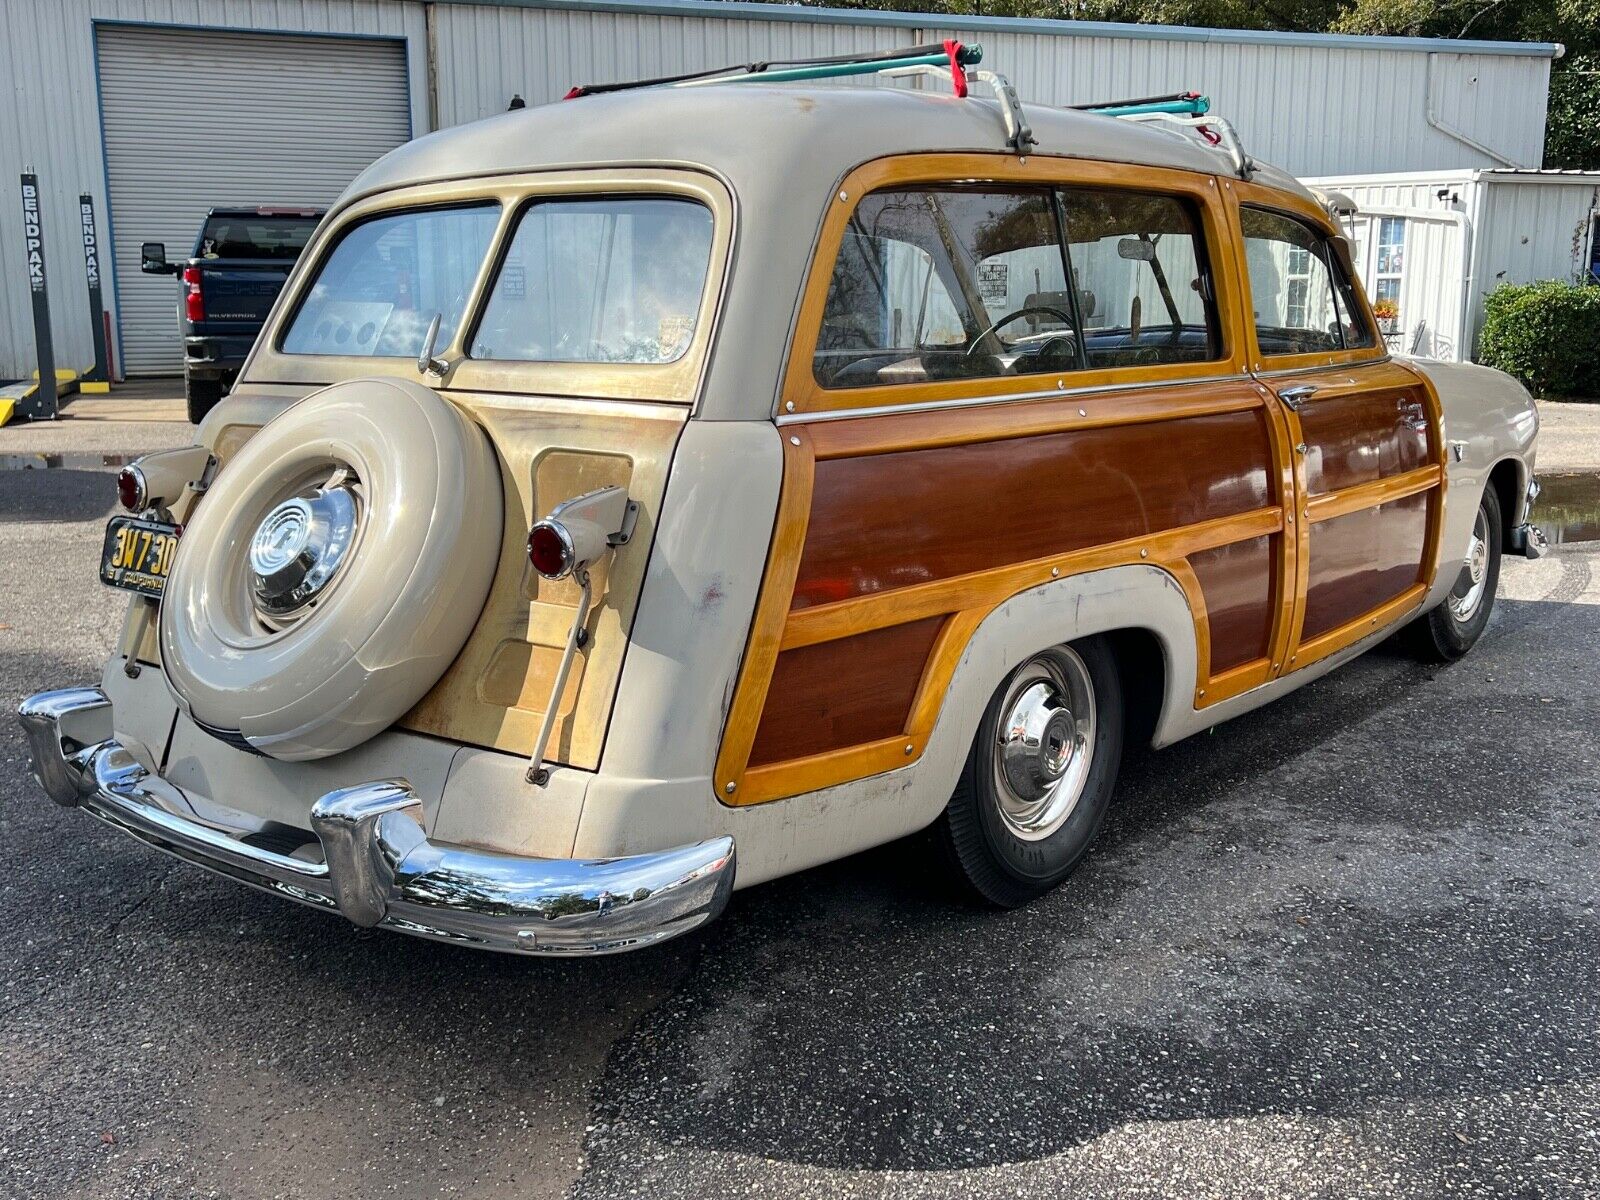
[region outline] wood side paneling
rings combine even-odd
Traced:
[[[1204,598],[1210,633],[1210,674],[1214,675],[1267,656],[1275,611],[1275,575],[1279,552],[1274,537],[1260,537],[1190,554],[1188,560]]]
[[[1057,432],[1028,437],[828,460],[817,463],[811,517],[792,599],[797,609],[991,569],[1261,508],[1269,504],[1272,469],[1263,413],[1258,409],[1155,423]]]
[[[750,766],[814,755],[895,735],[906,727],[925,665],[945,618],[935,617],[785,651],[778,656],[749,759]]]
[[[1303,637],[1309,640],[1349,622],[1393,599],[1419,582],[1427,537],[1430,492],[1423,492],[1382,505],[1364,509],[1315,524],[1311,528],[1310,570]]]
[[[1306,478],[1308,493],[1314,496],[1422,468],[1430,462],[1429,419],[1421,389],[1413,386],[1314,399],[1302,407],[1300,414],[1303,437],[1307,445]]]

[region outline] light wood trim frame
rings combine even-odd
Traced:
[[[1186,595],[1194,622],[1197,656],[1197,704],[1214,703],[1269,680],[1273,663],[1264,657],[1210,678],[1210,633],[1204,594],[1187,557],[1204,550],[1283,533],[1293,510],[1284,508],[1283,480],[1289,472],[1282,432],[1274,423],[1274,403],[1264,388],[1237,397],[1119,394],[970,409],[945,409],[896,417],[892,423],[871,418],[784,425],[784,478],[766,574],[717,761],[714,783],[719,800],[732,805],[754,804],[823,788],[915,762],[925,749],[957,665],[974,630],[1001,603],[1024,590],[1077,574],[1122,565],[1149,565],[1167,571]],[[1279,502],[1255,510],[1133,538],[880,593],[873,593],[791,611],[793,591],[808,526],[816,462],[932,446],[998,440],[1024,435],[1159,421],[1259,409],[1267,422],[1270,462]],[[779,652],[937,616],[946,618],[922,672],[905,730],[898,736],[752,768],[747,766]],[[1284,640],[1285,602],[1274,598],[1273,643]],[[1284,574],[1273,585],[1282,593]]]
[[[1232,315],[1240,311],[1243,293],[1237,257],[1229,252],[1229,216],[1219,199],[1216,177],[1186,171],[1058,157],[964,153],[906,155],[874,160],[849,172],[828,207],[803,291],[782,390],[784,412],[811,413],[999,397],[1024,391],[1071,390],[1136,384],[1193,381],[1244,372],[1246,349]],[[1126,367],[973,380],[954,380],[836,389],[823,388],[814,378],[813,361],[832,274],[848,223],[862,197],[872,192],[903,186],[989,184],[1006,186],[1112,187],[1166,194],[1192,202],[1199,214],[1223,343],[1222,356],[1209,362]]]
[[[1223,191],[1232,232],[1231,239],[1242,287],[1241,314],[1247,314],[1245,322],[1246,351],[1250,367],[1254,372],[1271,374],[1301,370],[1380,362],[1389,358],[1389,353],[1377,331],[1378,326],[1359,278],[1352,279],[1368,329],[1373,332],[1374,343],[1371,347],[1293,355],[1264,355],[1260,347],[1252,314],[1253,310],[1240,208],[1246,206],[1271,210],[1305,222],[1331,238],[1343,238],[1343,233],[1320,206],[1296,194],[1245,181],[1226,180]]]

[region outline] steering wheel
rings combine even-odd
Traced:
[[[1006,325],[1022,317],[1034,314],[1044,314],[1056,317],[1070,328],[1074,325],[1071,316],[1062,310],[1051,306],[1033,305],[1020,308],[1004,315],[992,323],[975,337],[964,352],[964,357],[971,357],[979,346],[989,337]]]

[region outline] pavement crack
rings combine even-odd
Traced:
[[[146,905],[162,887],[172,872],[176,864],[166,864],[160,874],[153,882],[127,909],[111,922],[107,928],[108,934],[113,937],[117,936],[123,924],[143,909]]]

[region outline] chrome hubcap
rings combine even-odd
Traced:
[[[1012,832],[1026,840],[1040,840],[1056,832],[1072,813],[1082,795],[1092,761],[1096,722],[1094,694],[1087,667],[1071,648],[1059,647],[1030,661],[1014,675],[1003,703],[994,762],[995,783],[1003,821]]]
[[[333,486],[283,501],[266,516],[252,538],[249,551],[252,595],[260,612],[270,619],[290,618],[314,602],[326,591],[347,559],[356,533],[358,507],[355,495],[345,486]]]
[[[1476,519],[1470,544],[1458,579],[1447,600],[1451,612],[1457,621],[1464,622],[1470,621],[1481,606],[1487,585],[1489,550],[1488,532],[1484,514],[1480,511]]]

